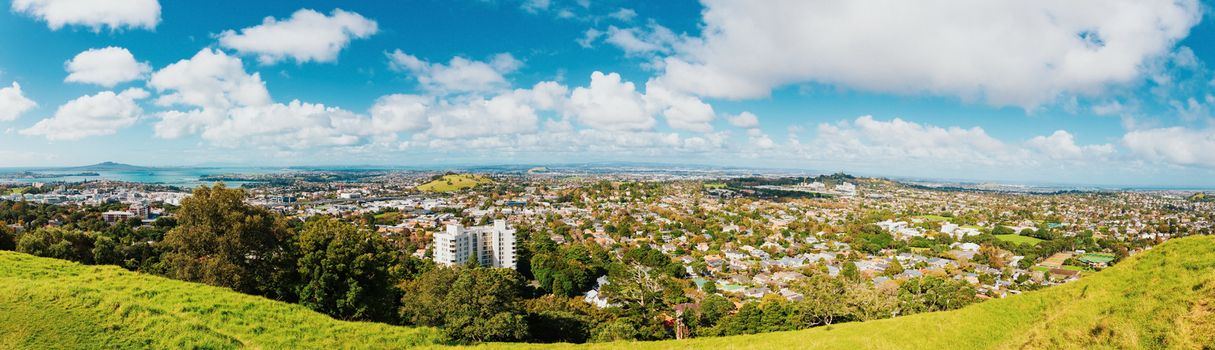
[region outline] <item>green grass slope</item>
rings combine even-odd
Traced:
[[[987,349],[1215,348],[1215,237],[1194,237],[1174,240],[1071,284],[981,303],[954,311],[922,314],[870,322],[842,324],[799,331],[674,341],[591,344],[480,344],[476,348],[621,348],[633,350],[702,348],[713,349],[924,349],[928,348]],[[391,348],[440,346],[437,330],[335,321],[301,307],[238,294],[222,289],[127,272],[117,268],[88,266],[0,251],[0,348],[179,348],[183,347],[322,348]]]
[[[472,188],[480,185],[494,183],[490,179],[482,176],[469,174],[448,174],[439,179],[417,186],[417,190],[429,192],[453,192]]]
[[[1007,234],[1005,235],[995,235],[994,237],[1001,240],[1011,242],[1017,244],[1027,244],[1036,245],[1044,240],[1038,238],[1018,235],[1019,234]]]
[[[380,324],[338,321],[300,306],[237,293],[231,290],[136,273],[110,266],[87,266],[61,260],[42,258],[0,250],[0,349],[38,349],[243,348],[395,348],[438,343],[441,335],[437,329],[397,327]]]

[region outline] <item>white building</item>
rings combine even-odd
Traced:
[[[112,223],[124,220],[134,217],[136,215],[128,211],[107,211],[102,214],[103,220],[108,223]]]
[[[835,191],[841,195],[850,196],[854,196],[857,194],[855,185],[847,182],[843,182],[835,187]]]
[[[450,266],[465,264],[470,258],[475,258],[482,266],[514,269],[516,265],[515,248],[515,229],[508,228],[505,220],[497,219],[492,226],[478,226],[466,228],[458,224],[448,224],[445,231],[436,233],[433,240],[434,250],[434,261],[439,264]]]

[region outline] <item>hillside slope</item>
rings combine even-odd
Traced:
[[[174,348],[346,348],[351,346],[373,348],[395,348],[438,343],[441,338],[438,329],[397,327],[381,324],[338,321],[300,306],[237,293],[227,289],[130,272],[114,266],[88,266],[62,260],[43,258],[0,250],[0,349],[81,349]]]
[[[984,302],[954,311],[915,315],[871,322],[843,324],[800,331],[674,341],[591,344],[480,344],[477,348],[615,348],[642,349],[723,348],[727,349],[816,348],[881,349],[898,348],[1006,349],[1107,348],[1215,348],[1215,237],[1195,237],[1173,240],[1081,281],[1009,298]],[[441,346],[439,333],[434,329],[336,321],[302,307],[234,293],[224,289],[127,272],[115,267],[88,266],[0,251],[0,348],[179,348],[183,347],[324,348],[392,348]]]
[[[493,183],[493,181],[483,176],[470,174],[448,174],[443,176],[439,179],[433,180],[425,184],[417,186],[417,190],[428,192],[454,192],[476,187],[476,186]]]

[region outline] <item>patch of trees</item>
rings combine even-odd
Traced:
[[[899,286],[887,285],[875,286],[867,281],[815,274],[796,283],[791,287],[803,296],[801,300],[793,301],[772,294],[760,301],[743,304],[734,314],[727,313],[734,307],[718,295],[711,296],[702,301],[696,331],[697,335],[731,335],[793,330],[845,322],[864,321],[918,313],[957,309],[977,301],[975,289],[965,282],[933,276],[928,276],[909,279]]]
[[[594,287],[597,278],[606,274],[606,266],[609,260],[607,252],[597,244],[579,243],[558,246],[547,238],[541,238],[535,246],[530,259],[530,270],[542,291],[556,295],[571,297],[583,294]]]
[[[871,254],[876,254],[885,249],[895,249],[904,243],[895,239],[892,235],[876,225],[870,224],[862,226],[850,236],[850,243],[853,248]]]
[[[520,341],[528,339],[529,327],[525,314],[523,301],[525,284],[523,277],[514,270],[476,267],[438,267],[421,274],[417,279],[404,282],[403,287],[406,297],[401,300],[400,316],[411,324],[442,327],[452,340],[465,341]]]

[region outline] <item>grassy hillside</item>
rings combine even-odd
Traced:
[[[1215,348],[1215,237],[1196,237],[1174,240],[1078,282],[1003,299],[984,302],[955,311],[923,314],[871,322],[843,324],[800,331],[678,341],[593,344],[588,345],[482,344],[478,348],[590,348],[665,349],[708,348],[712,349],[831,348],[890,349],[952,348],[961,349]],[[172,348],[200,346],[222,348],[245,346],[257,348],[398,348],[412,346],[440,346],[436,330],[335,321],[297,306],[232,293],[227,290],[132,273],[110,267],[95,267],[7,252],[0,254],[0,348]]]
[[[244,346],[259,348],[343,348],[354,346],[373,348],[389,348],[436,343],[440,341],[438,329],[394,327],[381,324],[338,321],[300,306],[232,292],[227,289],[173,280],[131,272],[113,266],[87,266],[61,260],[42,258],[0,250],[0,349],[236,348]]]
[[[425,184],[417,186],[417,190],[431,192],[451,192],[458,191],[475,187],[479,185],[493,183],[493,181],[483,176],[467,174],[449,174],[444,176],[440,179],[431,181]]]

